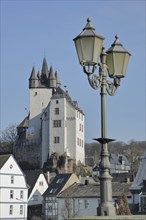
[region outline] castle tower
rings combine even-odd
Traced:
[[[49,82],[49,87],[52,88],[56,88],[56,78],[54,74],[54,70],[53,70],[52,66],[50,67],[49,78],[48,76]]]
[[[29,80],[29,88],[35,88],[37,86],[38,82],[38,80],[36,76],[35,67],[33,66],[31,74]]]
[[[52,98],[53,91],[53,87],[50,87],[49,77],[49,74],[47,62],[45,58],[44,57],[42,66],[41,75],[38,71],[37,77],[36,75],[35,68],[33,67],[30,78],[29,79],[30,99],[30,110],[29,123],[29,127],[33,128],[34,132],[34,138],[35,138],[39,141],[41,141],[41,115],[44,110],[47,106],[50,101],[51,96]]]

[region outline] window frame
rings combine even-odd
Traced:
[[[55,115],[59,115],[59,111],[60,113],[59,109],[60,110],[58,107],[54,109]]]
[[[13,199],[14,197],[14,190],[10,190],[10,199]]]
[[[22,190],[20,190],[20,199],[23,199],[24,197],[24,191]]]
[[[10,205],[9,208],[9,215],[13,215],[13,205]]]
[[[58,128],[61,127],[61,120],[53,120],[53,126],[54,128]]]
[[[14,184],[14,176],[11,176],[11,184]]]
[[[60,143],[60,137],[59,136],[55,136],[54,139],[54,144],[56,144]]]

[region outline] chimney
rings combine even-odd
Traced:
[[[87,179],[85,179],[85,185],[89,185],[89,180]]]
[[[50,172],[48,170],[46,173],[46,178],[48,183],[50,183]]]

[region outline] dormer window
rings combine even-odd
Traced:
[[[59,178],[56,183],[62,183],[64,179],[65,178]]]
[[[50,193],[55,193],[57,190],[57,188],[52,188],[50,191]]]

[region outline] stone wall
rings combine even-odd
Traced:
[[[41,168],[41,144],[36,140],[31,141],[25,140],[18,140],[17,144],[15,145],[14,156],[22,169],[24,170],[31,169],[37,169]]]

